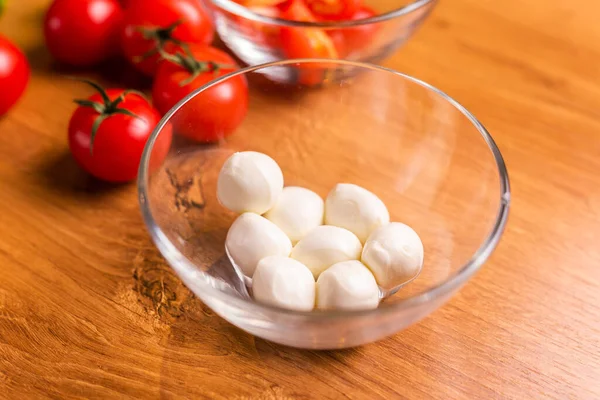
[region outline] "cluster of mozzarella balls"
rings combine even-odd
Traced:
[[[376,308],[379,303],[379,288],[390,289],[407,282],[418,274],[423,265],[423,246],[417,233],[407,225],[389,221],[389,214],[385,205],[376,195],[357,185],[344,183],[337,184],[328,195],[325,201],[313,191],[300,187],[285,187],[281,169],[271,157],[259,152],[246,151],[233,154],[223,165],[218,178],[217,195],[221,204],[232,211],[240,214],[229,229],[225,245],[228,255],[234,264],[248,277],[252,277],[252,292],[256,301],[287,309],[306,311],[317,309],[359,310]]]

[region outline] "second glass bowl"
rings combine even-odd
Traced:
[[[295,347],[325,349],[356,346],[393,334],[426,316],[448,300],[485,262],[498,242],[506,222],[510,197],[507,171],[502,157],[491,136],[472,114],[447,95],[419,80],[385,68],[347,61],[326,61],[327,67],[340,71],[359,71],[355,78],[326,83],[319,87],[274,84],[263,78],[283,69],[295,75],[308,69],[314,71],[324,65],[324,60],[281,61],[247,68],[218,79],[187,97],[165,116],[147,143],[141,164],[138,184],[142,214],[155,244],[186,285],[207,305],[227,321],[259,337]],[[425,251],[424,266],[419,276],[374,310],[349,312],[294,312],[259,304],[246,297],[242,281],[232,268],[225,252],[225,236],[236,215],[221,206],[216,197],[216,183],[221,166],[232,153],[247,150],[263,152],[275,159],[283,170],[286,185],[307,187],[324,197],[335,184],[342,182],[358,184],[378,195],[388,207],[392,221],[407,223],[421,236]],[[204,145],[182,139],[178,132],[203,129],[195,124],[198,104],[211,104],[201,99],[220,83],[245,76],[249,83],[249,112],[237,130],[218,144]],[[175,134],[166,160],[158,167],[168,140],[172,130]]]
[[[212,13],[219,36],[235,55],[248,65],[254,65],[281,60],[287,58],[282,50],[281,33],[284,29],[300,35],[317,30],[324,32],[332,38],[338,50],[336,56],[329,58],[336,58],[375,63],[379,62],[391,54],[409,38],[432,10],[438,0],[388,0],[384,1],[376,0],[366,1],[365,5],[377,11],[378,15],[365,19],[327,22],[301,22],[285,20],[259,14],[231,0],[203,0]],[[338,41],[346,39],[344,46],[337,46]],[[319,57],[304,54],[296,57]]]

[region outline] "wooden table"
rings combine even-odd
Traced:
[[[458,99],[487,125],[499,144],[510,169],[513,187],[513,207],[506,234],[486,267],[447,305],[415,326],[379,343],[340,352],[311,352],[286,348],[249,336],[214,315],[178,281],[151,244],[140,217],[134,185],[112,188],[97,184],[77,168],[67,152],[66,127],[73,105],[70,99],[90,93],[84,86],[61,78],[46,52],[41,41],[40,22],[48,0],[11,1],[0,30],[26,48],[35,72],[25,98],[0,123],[0,398],[34,397],[276,399],[307,398],[459,398],[600,398],[600,68],[600,3],[591,0],[507,1],[444,0],[411,42],[386,64],[428,81]],[[112,83],[131,78],[125,73],[113,73]]]

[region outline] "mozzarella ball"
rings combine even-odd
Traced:
[[[362,249],[362,245],[356,236],[351,232],[345,229],[333,226],[322,225],[315,228],[296,244],[291,253],[291,257],[299,261],[308,267],[311,271],[315,279],[327,268],[336,263],[349,260],[359,260]]]
[[[227,208],[238,213],[251,212],[262,214],[269,210],[276,202],[283,189],[283,174],[277,163],[270,157],[262,153],[250,151],[235,153],[226,160],[219,174],[217,185],[217,196],[220,203]]]
[[[363,263],[372,271],[379,285],[387,290],[402,284],[416,276],[420,271],[423,265],[424,253],[423,245],[417,233],[410,227],[401,223],[393,222],[375,230],[369,237],[364,247],[361,258]]]
[[[389,213],[384,203],[375,195],[362,187],[352,184],[341,183],[336,185],[332,191],[328,194],[325,204],[325,224],[341,227],[351,231],[364,243],[371,232],[380,226],[389,223]]]
[[[252,284],[253,295],[256,301],[286,309],[302,311],[310,311],[314,308],[315,298],[315,281],[312,274],[308,268],[301,263],[288,257],[280,256],[270,256],[260,260],[253,275]]]
[[[284,232],[274,224],[262,216],[252,213],[244,213],[235,220],[228,231],[225,244],[227,252],[233,263],[237,265],[246,276],[252,276],[259,261],[265,257],[274,255],[289,256],[292,248],[291,242]]]
[[[288,236],[293,243],[297,242],[310,232],[314,228],[323,224],[324,206],[324,202],[321,197],[314,192],[305,188],[299,187],[285,187],[282,192],[276,204],[264,216],[282,229]]]
[[[377,308],[379,301],[379,289],[376,281],[371,271],[359,261],[354,260],[337,263],[326,270],[320,275],[317,281],[317,308],[323,310],[329,309],[350,310],[360,310]]]

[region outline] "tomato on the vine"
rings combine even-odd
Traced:
[[[150,76],[154,75],[160,61],[159,50],[170,53],[174,53],[181,49],[182,44],[186,43],[209,44],[214,38],[214,28],[209,16],[198,0],[153,0],[137,1],[130,1],[125,14],[125,21],[121,37],[121,42],[124,55],[137,69]]]
[[[17,101],[22,95],[27,85],[30,75],[30,68],[26,58],[19,48],[6,38],[0,35],[0,115],[6,113]]]
[[[179,120],[186,122],[178,125],[177,133],[197,141],[206,142],[218,141],[233,132],[242,121],[248,110],[248,91],[247,82],[244,76],[238,75],[214,86],[197,95],[179,111]],[[167,60],[161,63],[155,76],[152,92],[154,104],[161,113],[166,113],[183,98],[195,90],[215,79],[237,69],[235,62],[229,55],[218,49],[208,46],[191,46],[189,54],[179,52],[174,55],[166,55]]]
[[[137,175],[142,153],[148,139],[161,117],[143,96],[134,91],[119,89],[105,90],[94,82],[85,81],[99,92],[84,100],[74,100],[79,106],[72,115],[68,129],[68,137],[70,150],[78,164],[92,175],[100,179],[111,182],[126,182],[134,179]],[[169,151],[172,136],[169,124],[158,137],[153,149],[152,168],[160,165]]]
[[[46,44],[52,56],[61,62],[75,66],[90,66],[98,63],[118,53],[120,31],[123,18],[123,12],[121,6],[117,0],[55,0],[50,7],[47,12],[44,24],[44,32]]]

